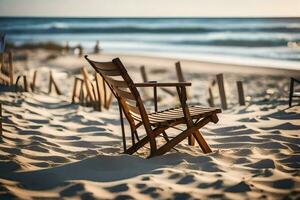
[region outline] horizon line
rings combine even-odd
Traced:
[[[209,18],[207,19],[212,18],[218,19],[225,18],[229,19],[240,18],[250,19],[261,18],[267,18],[271,19],[284,18],[300,18],[300,16],[59,16],[61,15],[55,16],[52,15],[46,16],[2,16],[0,14],[0,18],[125,18],[129,19],[134,18],[164,18],[168,19],[177,18]]]

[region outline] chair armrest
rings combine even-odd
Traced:
[[[169,83],[161,83],[151,82],[148,82],[144,83],[134,83],[134,86],[139,87],[182,87],[184,86],[185,87],[193,85],[189,82],[185,82]]]

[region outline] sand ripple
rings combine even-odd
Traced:
[[[121,155],[122,148],[117,109],[113,108],[110,112],[93,112],[88,108],[72,105],[60,97],[52,97],[42,94],[27,94],[20,95],[10,93],[1,96],[1,101],[4,105],[4,131],[0,145],[0,199],[19,198],[23,199],[40,198],[122,199],[232,199],[250,199],[265,198],[280,199],[284,197],[299,198],[300,188],[299,170],[300,166],[300,141],[298,132],[300,128],[300,115],[293,110],[284,109],[279,110],[264,104],[245,107],[239,110],[222,114],[220,123],[216,125],[210,125],[202,131],[214,150],[210,155],[203,155],[199,147],[190,147],[186,143],[182,143],[175,148],[180,152],[174,150],[163,156],[148,159],[138,156]],[[142,149],[139,155],[144,155],[146,149]]]

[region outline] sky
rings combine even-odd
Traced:
[[[0,16],[53,16],[70,17],[74,16],[79,17],[300,17],[300,0],[0,0]]]

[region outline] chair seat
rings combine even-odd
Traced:
[[[185,119],[184,116],[182,108],[176,107],[177,108],[173,108],[161,111],[150,113],[148,115],[151,124],[156,126],[157,125],[166,124],[164,123],[169,123]],[[197,119],[209,116],[210,115],[218,113],[221,113],[221,109],[209,107],[205,107],[194,105],[188,107],[191,115],[192,119]],[[139,121],[143,121],[139,115],[134,115],[135,120]]]

